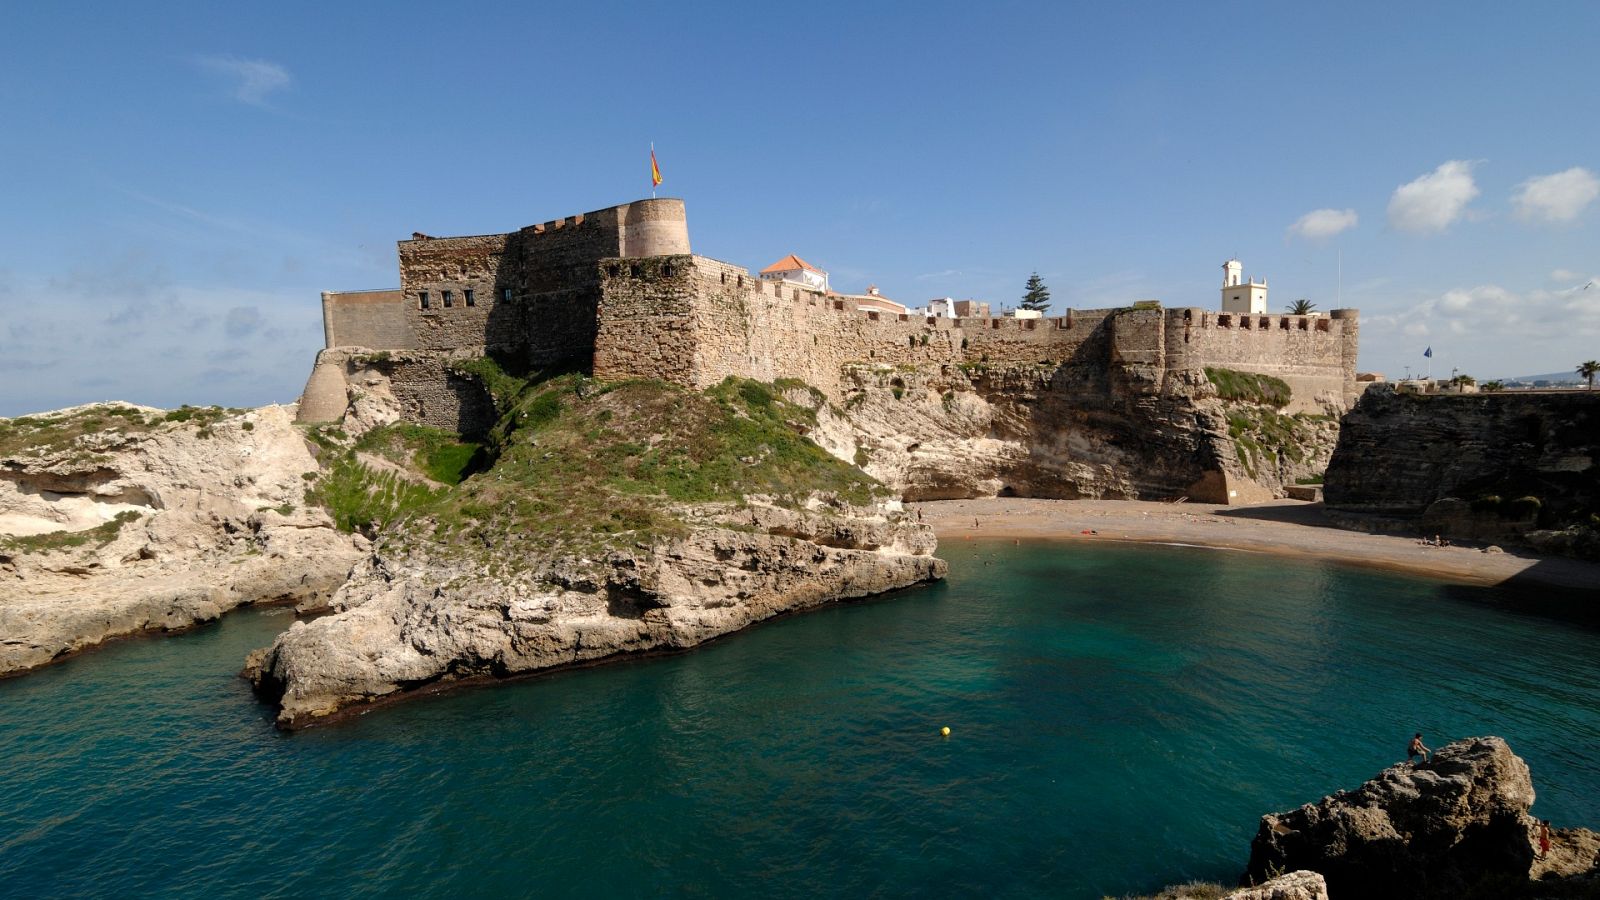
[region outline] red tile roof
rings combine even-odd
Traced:
[[[762,275],[778,272],[798,270],[808,270],[824,275],[823,271],[808,263],[793,254],[791,254],[760,271]]]

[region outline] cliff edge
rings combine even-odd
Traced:
[[[326,513],[305,503],[306,476],[319,465],[293,421],[293,407],[270,406],[252,410],[189,407],[168,411],[110,402],[0,421],[0,675],[22,672],[119,635],[179,629],[210,620],[241,604],[268,601],[316,603],[330,595],[362,554],[362,539],[337,532]]]
[[[1553,553],[1600,559],[1600,393],[1585,391],[1553,392],[1502,392],[1465,395],[1416,395],[1379,387],[1368,391],[1345,417],[1325,478],[1325,498],[1329,515],[1342,525],[1360,529],[1397,529],[1462,539],[1518,543]]]
[[[420,426],[379,426],[356,440],[324,428],[317,439],[348,442],[317,489],[341,523],[373,534],[373,551],[331,601],[335,615],[296,625],[250,658],[244,670],[263,698],[277,705],[280,725],[296,728],[353,706],[463,679],[511,676],[628,653],[686,648],[774,615],[844,598],[865,596],[944,577],[931,529],[911,519],[884,487],[803,437],[815,412],[785,400],[767,384],[733,379],[704,393],[654,381],[600,382],[576,374],[522,380],[481,359],[475,367],[502,412],[475,471],[454,487],[429,487],[374,470],[385,463],[373,453]]]

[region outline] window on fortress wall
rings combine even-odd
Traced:
[[[463,295],[464,305],[468,307],[475,307],[475,293],[473,289],[463,289]]]
[[[503,301],[510,302],[512,298],[512,288],[505,288],[503,291]]]
[[[418,293],[419,307],[421,309],[426,310],[430,308],[430,301],[429,292],[423,291]]]
[[[453,292],[448,290],[441,291],[442,306],[447,309],[453,307]]]

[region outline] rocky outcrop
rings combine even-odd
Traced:
[[[305,475],[319,466],[293,422],[293,408],[272,406],[254,410],[187,409],[169,412],[121,404],[102,404],[0,422],[0,675],[25,671],[116,636],[152,630],[174,630],[207,621],[240,604],[269,601],[319,603],[332,593],[363,553],[356,540],[339,533],[323,511],[305,507]]]
[[[1278,876],[1258,885],[1243,888],[1227,893],[1222,900],[1328,900],[1329,896],[1326,881],[1320,873],[1301,870]]]
[[[1368,391],[1344,419],[1337,447],[1326,472],[1325,497],[1329,515],[1348,527],[1375,529],[1394,528],[1463,539],[1529,544],[1548,551],[1600,558],[1600,534],[1591,515],[1600,503],[1600,392],[1512,392],[1424,395],[1403,393],[1381,386]]]
[[[1600,845],[1600,835],[1582,828],[1554,829],[1552,853],[1542,858],[1538,855],[1537,822],[1529,813],[1535,797],[1528,766],[1498,737],[1481,737],[1455,742],[1439,749],[1430,763],[1393,765],[1354,791],[1340,792],[1290,812],[1264,815],[1252,846],[1246,880],[1261,882],[1277,872],[1304,868],[1324,875],[1333,897],[1400,897],[1455,896],[1470,888],[1499,884],[1508,894],[1533,879],[1590,877]]]
[[[686,648],[776,615],[839,599],[867,596],[944,576],[945,563],[933,557],[933,533],[895,509],[837,509],[819,503],[804,511],[755,503],[748,507],[710,506],[681,512],[691,524],[687,535],[589,560],[567,557],[531,564],[515,577],[490,577],[465,555],[415,551],[397,556],[373,555],[334,598],[335,615],[293,625],[273,645],[252,655],[245,672],[265,698],[277,704],[279,724],[296,728],[339,710],[424,687],[478,676],[504,677],[631,653]]]
[[[811,436],[841,459],[853,461],[911,501],[1006,496],[1050,498],[1188,499],[1221,503],[1281,498],[1298,479],[1320,474],[1330,456],[1337,432],[1336,418],[1327,414],[1284,415],[1265,405],[1222,401],[1202,370],[1165,373],[1160,381],[1140,378],[1128,368],[1087,361],[1033,366],[984,366],[928,368],[849,367],[844,376],[846,399],[840,408],[818,403],[818,425]]]

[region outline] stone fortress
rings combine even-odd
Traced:
[[[1068,310],[1056,318],[940,317],[885,312],[863,298],[834,294],[811,284],[765,279],[742,267],[692,253],[683,200],[642,200],[494,235],[436,238],[418,233],[398,244],[400,289],[323,293],[325,341],[300,403],[301,422],[338,422],[360,390],[357,375],[377,357],[406,419],[469,433],[488,427],[494,417],[486,392],[474,377],[452,372],[451,361],[489,353],[510,355],[532,366],[574,366],[601,378],[652,377],[702,389],[730,377],[803,380],[839,402],[848,388],[843,376],[849,366],[950,373],[956,367],[1052,366],[1093,353],[1157,394],[1169,380],[1211,366],[1281,377],[1294,391],[1288,412],[1344,410],[1359,393],[1355,375],[1359,325],[1356,309],[1306,316],[1265,313],[1265,285],[1240,285],[1236,260],[1224,267],[1223,311],[1142,303],[1122,309]],[[1251,293],[1239,309],[1229,291]]]

